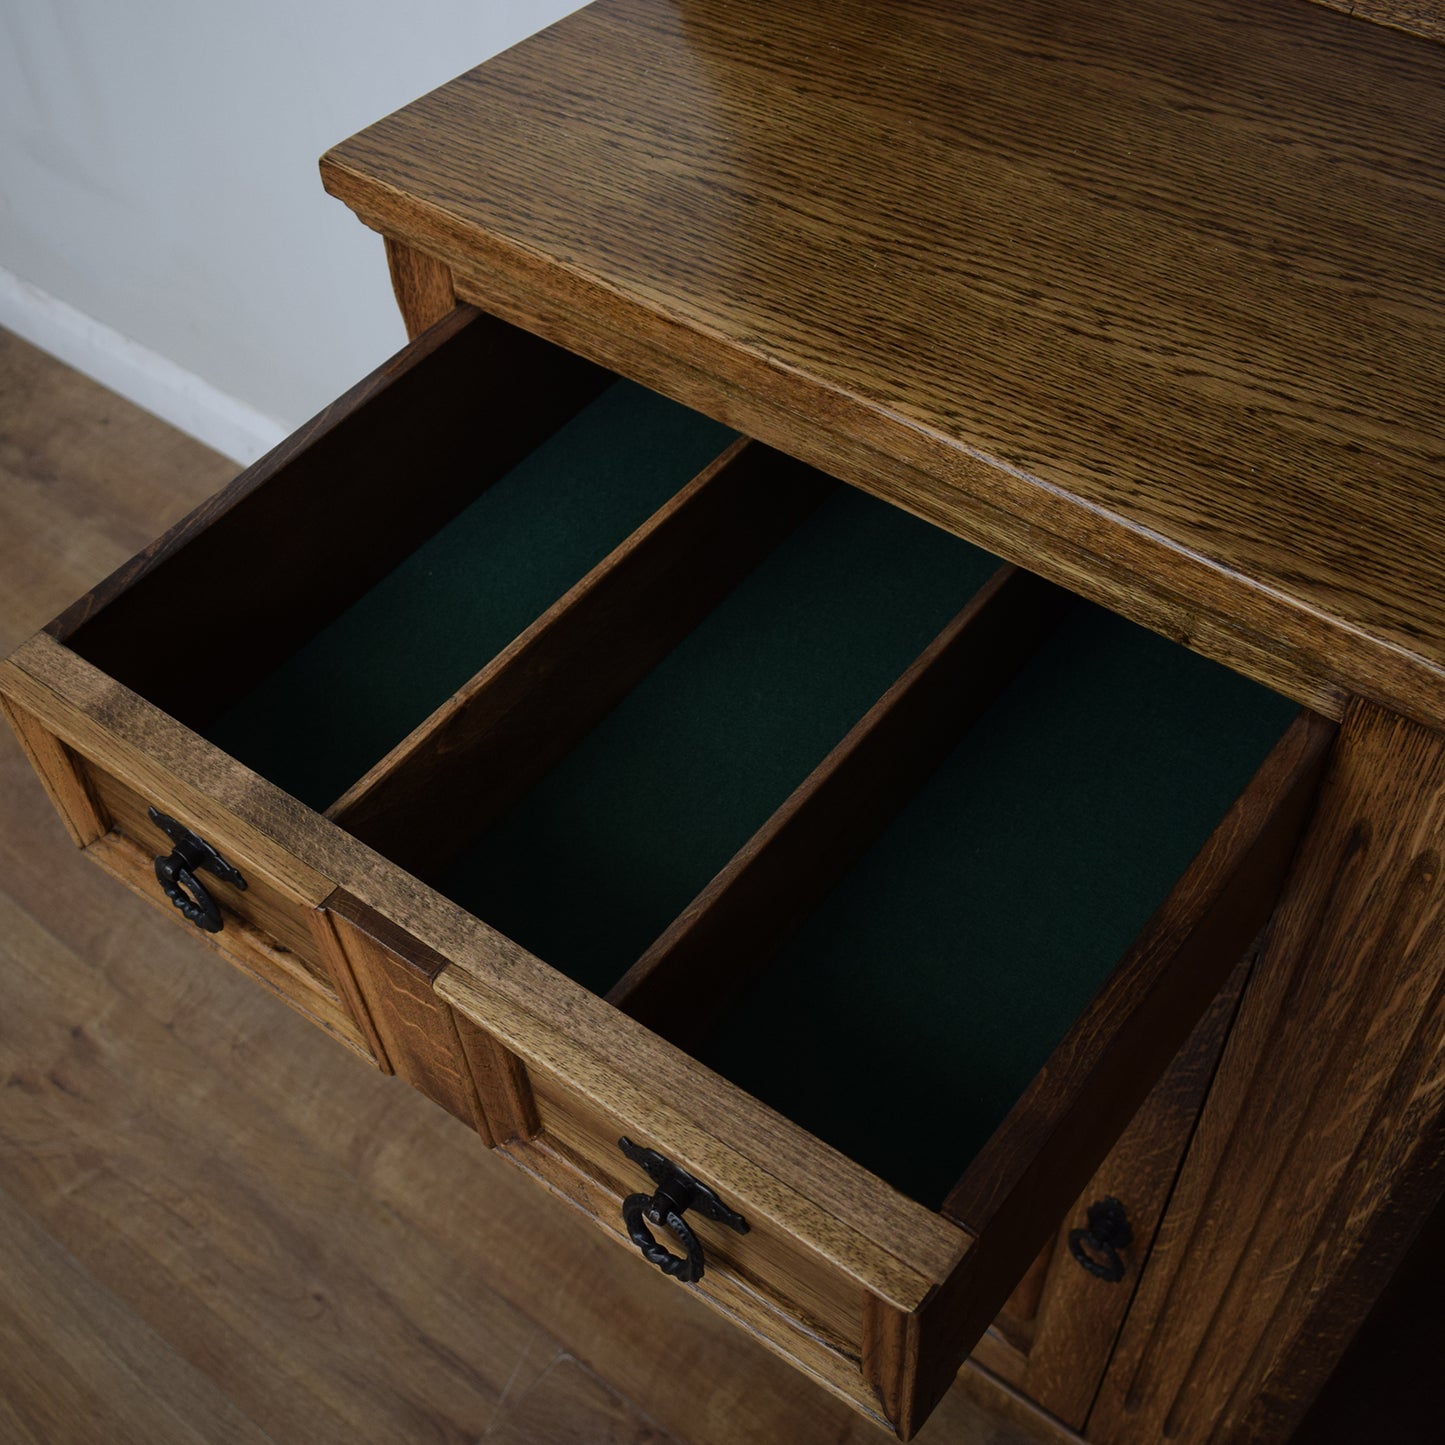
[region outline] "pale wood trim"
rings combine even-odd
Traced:
[[[278,843],[277,836],[313,834],[308,810],[42,632],[0,664],[0,691],[23,706],[71,748],[143,795],[173,802],[224,854],[234,853],[291,899],[310,906],[320,905],[336,884],[308,860],[313,854],[305,847],[290,849]]]
[[[581,989],[564,1013],[542,1016],[543,1000],[526,1007],[498,991],[493,980],[452,965],[437,976],[436,991],[531,1067],[539,1067],[567,1084],[588,1105],[617,1116],[625,1127],[699,1177],[719,1181],[748,1219],[765,1218],[863,1287],[905,1311],[917,1308],[967,1247],[967,1234],[884,1185],[864,1170],[642,1030]],[[714,1132],[701,1133],[689,1113],[700,1104]],[[916,1223],[917,1229],[899,1239],[899,1229]],[[642,1043],[643,1055],[633,1052],[632,1037]],[[754,1147],[745,1153],[740,1131]]]
[[[891,1431],[891,1425],[879,1411],[879,1403],[862,1381],[854,1361],[828,1346],[738,1278],[723,1270],[712,1270],[698,1286],[675,1286],[694,1291],[730,1322],[856,1410],[863,1412],[883,1429]],[[621,1193],[601,1181],[545,1138],[508,1144],[501,1151],[510,1161],[574,1207],[596,1227],[631,1251],[635,1248],[619,1228]]]
[[[1313,0],[1318,4],[1356,19],[1395,29],[1438,42],[1445,41],[1445,0]],[[1285,0],[1286,4],[1296,0]]]
[[[75,844],[83,848],[104,835],[109,829],[109,821],[90,787],[74,754],[33,716],[13,701],[0,695],[0,711],[14,732],[22,749]]]
[[[270,937],[244,919],[230,915],[222,932],[214,935],[184,924],[196,941],[216,953],[370,1065],[376,1062],[369,1044],[333,992],[305,968],[293,954],[276,947]],[[174,917],[174,911],[156,889],[151,858],[128,840],[110,833],[87,848],[87,857],[146,903]]]
[[[354,977],[369,1020],[379,1036],[392,1069],[402,1079],[477,1132],[489,1147],[494,1143],[475,1088],[450,1007],[432,991],[427,969],[405,954],[407,939],[395,937],[388,922],[340,889],[327,902],[328,924]]]

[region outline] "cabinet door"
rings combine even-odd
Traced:
[[[1055,1236],[1023,1279],[971,1357],[1073,1428],[1082,1430],[1107,1367],[1193,1131],[1252,963],[1252,955],[1243,960],[1132,1122],[1079,1197]],[[1128,1228],[1127,1240],[1109,1238],[1110,1223],[1122,1216]],[[1080,1263],[1080,1253],[1095,1263],[1093,1270]]]

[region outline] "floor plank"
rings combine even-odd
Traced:
[[[191,1363],[212,1376],[263,1429],[280,1437],[389,1442],[422,1438],[466,1443],[485,1431],[535,1327],[498,1296],[459,1288],[452,1260],[242,1088],[209,1068],[180,1034],[157,1023],[8,898],[0,900],[0,962],[6,981],[6,1007],[0,1022],[0,1067],[7,1093],[0,1125],[0,1148],[12,1197],[107,1288],[124,1294],[142,1320],[168,1335]],[[386,1340],[386,1369],[366,1368],[373,1342]]]
[[[17,1241],[0,1273],[0,1306],[11,1315],[0,1351],[0,1440],[365,1441],[369,1440],[658,1442],[877,1445],[887,1437],[536,1187],[439,1109],[355,1059],[76,854],[9,736],[0,732],[0,1180],[0,1238]],[[31,348],[0,333],[0,652],[18,642],[227,478],[231,465]],[[969,1371],[920,1437],[928,1445],[1031,1445],[1051,1435]]]
[[[14,1445],[53,1445],[60,1441],[104,1445],[133,1440],[162,1445],[263,1445],[270,1439],[211,1381],[154,1332],[140,1325],[129,1308],[54,1241],[6,1192],[0,1190],[0,1256],[7,1262],[0,1274],[0,1366],[5,1387],[0,1392],[0,1435]]]
[[[676,1438],[648,1421],[645,1416],[571,1356],[561,1355],[484,1437],[487,1445],[576,1445],[581,1440],[590,1445],[677,1445]]]

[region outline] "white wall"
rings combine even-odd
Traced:
[[[315,162],[326,147],[574,9],[580,0],[232,0],[0,0],[0,324],[7,324],[242,460],[301,422],[405,340],[390,294],[381,241],[321,189]]]

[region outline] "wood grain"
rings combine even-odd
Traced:
[[[0,689],[91,765],[92,777],[102,777],[132,815],[137,838],[152,830],[142,800],[151,800],[250,868],[279,886],[289,900],[315,906],[337,885],[325,870],[326,852],[318,845],[325,826],[314,814],[42,632],[0,664]]]
[[[888,1425],[858,1372],[856,1355],[839,1348],[837,1342],[810,1329],[806,1317],[796,1309],[780,1309],[776,1291],[756,1284],[730,1268],[714,1268],[698,1283],[687,1287],[658,1274],[670,1290],[684,1291],[704,1301],[736,1329],[777,1353],[790,1367],[869,1418],[873,1425]],[[633,1255],[624,1257],[630,1269],[651,1271],[619,1229],[623,1194],[633,1192],[630,1184],[624,1190],[598,1177],[573,1151],[552,1138],[540,1137],[506,1147],[506,1156],[558,1197],[572,1203],[584,1218]]]
[[[1286,1438],[1445,1188],[1445,903],[1440,886],[1441,839],[1445,836],[1445,739],[1360,703],[1347,716],[1314,822],[1239,1017],[1088,1431],[1090,1440],[1123,1442],[1160,1434],[1179,1441],[1274,1441]]]
[[[536,1062],[572,1080],[581,1095],[622,1112],[629,1126],[646,1135],[663,1129],[678,1163],[698,1174],[727,1179],[741,1209],[777,1220],[860,1284],[907,1309],[916,1305],[951,1269],[965,1243],[961,1232],[736,1089],[362,845],[359,841],[244,768],[47,636],[39,636],[0,666],[0,685],[65,740],[195,820],[195,825],[319,906],[337,885],[384,917],[429,958],[451,960],[434,984],[446,1000],[531,1066]]]
[[[86,1099],[53,1089],[35,1118],[34,1134],[52,1153],[72,1138],[76,1112],[134,1099],[138,1079],[163,1092],[177,1113],[165,1156],[177,1170],[200,1168],[214,1144],[205,1122],[218,1090],[250,1112],[231,1114],[231,1143],[258,1159],[277,1208],[301,1223],[278,1244],[289,1278],[304,1273],[332,1292],[331,1268],[353,1275],[359,1266],[328,1251],[327,1237],[360,1207],[390,1220],[386,1245],[400,1272],[412,1270],[416,1289],[431,1289],[430,1251],[443,1250],[455,1285],[477,1311],[496,1295],[510,1300],[691,1445],[737,1445],[771,1439],[874,1445],[877,1428],[818,1389],[723,1318],[635,1261],[505,1161],[481,1149],[448,1115],[411,1090],[391,1087],[312,1037],[310,1027],[232,971],[207,967],[195,936],[120,894],[115,883],[74,851],[13,742],[0,735],[0,877],[91,970],[109,979],[116,992],[95,1032],[106,1050],[106,1075]],[[152,1329],[244,1411],[256,1400],[276,1439],[289,1439],[314,1419],[295,1391],[325,1396],[359,1371],[381,1401],[392,1391],[435,1421],[443,1398],[414,1399],[413,1314],[405,1307],[381,1330],[334,1329],[329,1314],[306,1326],[322,1335],[278,1384],[270,1355],[276,1275],[256,1269],[230,1279],[239,1331],[222,1350],[197,1322],[196,1291],[210,1288],[221,1240],[244,1228],[254,1203],[250,1192],[226,1191],[204,1216],[188,1218],[205,1271],[197,1282],[176,1269],[163,1292],[153,1289],[148,1260],[168,1256],[170,1219],[162,1209],[135,1210],[136,1189],[156,1184],[147,1155],[127,1129],[109,1130],[106,1116],[95,1129],[110,1187],[95,1208],[119,1211],[87,1234],[78,1267],[126,1306],[129,1335]],[[945,1445],[1031,1445],[1055,1439],[986,1377],[968,1372],[924,1436]],[[26,1027],[29,1040],[62,1039],[78,1020],[68,972],[41,954],[32,969],[54,1014],[53,1030]],[[44,1371],[12,1385],[2,1362],[0,1398],[19,1400],[30,1387],[49,1389]],[[181,1407],[190,1399],[162,1374],[152,1385]],[[102,1236],[126,1240],[127,1250],[92,1251]],[[512,1389],[525,1399],[527,1359],[514,1372]],[[2,1154],[6,1188],[18,1156]],[[697,1378],[710,1381],[705,1406],[699,1407]],[[619,1329],[618,1320],[645,1321],[644,1330]],[[9,993],[12,960],[0,965]],[[469,1348],[461,1335],[444,1347]],[[253,1347],[249,1328],[267,1336]]]
[[[636,1026],[588,994],[577,1000],[565,1027],[504,1000],[478,972],[452,965],[435,980],[438,992],[524,1060],[536,1091],[539,1073],[552,1080],[557,1118],[565,1122],[605,1116],[616,1130],[658,1149],[699,1178],[712,1179],[763,1240],[770,1238],[821,1268],[908,1309],[918,1306],[967,1245],[964,1234],[687,1059],[682,1070],[673,1065],[684,1058],[656,1040],[645,1044],[652,1072],[621,1073],[618,1048]],[[708,1126],[705,1135],[691,1121],[692,1110],[700,1108]]]
[[[814,508],[834,483],[774,452],[738,441],[623,542],[327,810],[327,816],[409,871],[426,876],[517,801]]]
[[[681,1047],[696,1047],[718,1015],[828,893],[997,695],[1061,614],[1066,599],[1029,574],[1003,568],[970,602],[608,993],[607,1000]]]
[[[1394,28],[1438,41],[1445,40],[1445,4],[1438,0],[1315,0],[1315,2],[1358,19]]]
[[[0,395],[6,399],[0,429],[0,653],[7,653],[237,473],[238,466],[6,331],[0,330]]]
[[[219,934],[204,933],[180,918],[168,902],[158,896],[152,856],[118,833],[111,833],[88,848],[86,857],[170,921],[170,925],[196,935],[197,941],[285,1002],[320,1029],[369,1062],[376,1062],[368,1038],[326,979],[318,976],[295,954],[277,944],[275,939],[240,916],[232,916]]]
[[[474,1438],[489,1425],[528,1332],[511,1306],[458,1289],[452,1260],[442,1249],[422,1247],[391,1210],[354,1192],[339,1162],[294,1132],[270,1130],[266,1151],[250,1144],[260,1120],[243,1092],[212,1077],[194,1053],[97,971],[52,941],[9,898],[0,901],[0,949],[8,989],[2,1063],[8,1086],[0,1128],[9,1194],[103,1286],[124,1292],[143,1325],[166,1329],[185,1359],[204,1371],[268,1436],[389,1442],[449,1429],[452,1438]],[[345,1375],[324,1363],[338,1331],[358,1353],[381,1337],[407,1357]],[[277,1192],[275,1179],[307,1180],[306,1189]]]
[[[129,1310],[4,1192],[0,1190],[0,1244],[7,1263],[0,1276],[0,1434],[11,1445],[105,1445],[117,1441],[164,1442],[169,1445],[266,1445],[271,1439],[217,1386],[162,1338],[136,1320]]]
[[[438,259],[418,251],[393,238],[384,238],[388,267],[397,304],[402,314],[408,338],[414,340],[430,327],[443,319],[457,304],[450,269]]]
[[[750,1220],[747,1233],[736,1233],[708,1219],[688,1217],[709,1264],[697,1291],[708,1295],[726,1286],[734,1294],[739,1284],[755,1297],[752,1313],[781,1315],[783,1328],[791,1335],[797,1331],[847,1359],[856,1375],[864,1290],[798,1246],[785,1232],[772,1229],[767,1219]],[[533,1071],[532,1079],[543,1140],[585,1174],[594,1203],[605,1197],[603,1206],[592,1210],[601,1225],[635,1251],[625,1234],[620,1208],[623,1196],[640,1191],[650,1194],[655,1187],[644,1170],[624,1157],[617,1143],[629,1127],[608,1110],[577,1096],[566,1083],[542,1071]],[[724,1180],[705,1180],[731,1208],[738,1208]],[[665,1136],[634,1140],[671,1158]]]
[[[453,1013],[453,1019],[471,1074],[485,1128],[478,1130],[496,1145],[532,1139],[540,1130],[540,1120],[526,1068],[516,1056],[498,1044],[492,1036],[463,1015]]]
[[[641,1411],[606,1387],[605,1383],[575,1360],[564,1356],[557,1358],[486,1437],[487,1445],[576,1445],[583,1440],[589,1445],[682,1445],[676,1438],[651,1422]]]
[[[250,688],[596,394],[609,378],[576,358],[467,308],[457,308],[57,618],[50,630],[110,674],[187,724],[202,725]],[[265,585],[216,584],[251,576]],[[194,658],[193,666],[176,667],[176,657]]]
[[[1083,1429],[1131,1303],[1222,1049],[1252,962],[1246,957],[1068,1213],[1055,1238],[1028,1331],[1027,1346],[1016,1372],[999,1371],[1025,1394],[1074,1429]],[[1120,1252],[1127,1274],[1115,1285],[1090,1276],[1071,1258],[1068,1233],[1086,1223],[1088,1206],[1109,1196],[1125,1204],[1134,1242]],[[989,1352],[980,1347],[974,1356],[994,1369]]]
[[[224,926],[218,934],[206,934],[203,941],[347,1046],[372,1061],[376,1056],[373,1035],[364,1011],[357,1012],[347,964],[330,952],[318,910],[280,881],[269,878],[241,854],[231,853],[232,860],[243,867],[248,886],[242,891],[204,875],[208,889],[223,908]],[[170,843],[148,817],[146,801],[116,778],[64,744],[21,707],[0,698],[7,717],[74,840],[86,847],[87,855],[182,928],[193,928],[174,911],[156,882],[153,866],[157,854],[169,850]],[[174,807],[165,795],[157,795],[166,807]]]
[[[912,508],[992,550],[1333,712],[1351,690],[1428,720],[1445,717],[1445,584],[1435,563],[1445,532],[1435,400],[1445,387],[1440,331],[1445,51],[1380,27],[1348,24],[1316,6],[1225,0],[958,6],[927,0],[896,7],[603,0],[336,148],[323,162],[323,181],[373,226],[447,260],[461,295],[629,370],[657,357],[645,377],[776,447]],[[872,475],[853,447],[883,459]]]
[[[171,851],[172,842],[148,816],[152,803],[198,833],[241,873],[246,885],[243,890],[203,872],[199,876],[225,918],[244,919],[281,951],[293,954],[298,964],[319,979],[330,981],[311,917],[316,907],[304,889],[296,889],[287,875],[269,875],[264,865],[236,846],[222,833],[206,827],[206,822],[177,807],[165,793],[143,794],[89,758],[83,760],[87,782],[104,809],[114,833],[125,839],[148,866]],[[149,888],[151,899],[175,916],[180,926],[194,928],[169,903],[152,871]]]
[[[450,1009],[431,989],[429,973],[383,942],[387,925],[369,909],[339,890],[327,900],[325,910],[343,956],[349,963],[368,1014],[394,1073],[466,1125],[479,1131],[489,1146],[492,1142]]]

